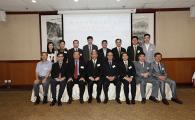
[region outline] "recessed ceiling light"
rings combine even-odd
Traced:
[[[37,3],[37,1],[36,0],[32,0],[32,3]]]
[[[115,1],[120,2],[122,0],[117,0]]]
[[[78,2],[80,0],[74,0],[74,2]]]

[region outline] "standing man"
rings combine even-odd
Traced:
[[[83,47],[83,56],[85,63],[86,63],[91,60],[91,54],[93,50],[96,50],[97,52],[98,48],[97,46],[93,44],[93,37],[92,36],[88,36],[87,39],[88,44],[84,46]]]
[[[154,61],[155,46],[155,45],[150,43],[150,34],[145,34],[144,37],[144,43],[142,45],[143,51],[145,54],[145,56],[146,62],[151,63]]]
[[[58,106],[61,106],[62,104],[61,99],[64,92],[65,87],[67,82],[67,74],[68,70],[67,63],[63,61],[64,57],[64,54],[62,53],[58,53],[57,56],[57,62],[53,64],[51,72],[51,78],[52,76],[51,85],[51,89],[53,101],[51,102],[50,106],[54,106],[57,101],[58,101]],[[56,87],[59,83],[60,88],[59,89],[58,95],[58,99],[56,102]]]
[[[139,60],[134,63],[136,70],[136,77],[137,83],[140,83],[140,88],[142,99],[142,104],[145,104],[146,102],[146,85],[147,83],[151,83],[152,85],[152,93],[150,97],[148,98],[152,101],[156,103],[158,103],[158,100],[156,99],[158,96],[159,85],[159,81],[155,80],[152,76],[152,72],[151,65],[145,61],[145,55],[144,53],[140,53],[138,56]]]
[[[111,51],[109,48],[107,48],[108,43],[107,40],[103,40],[102,43],[102,48],[98,50],[98,55],[101,62],[104,63],[107,59],[107,53]]]
[[[88,91],[89,95],[88,103],[91,103],[92,102],[92,98],[93,86],[95,84],[97,84],[97,95],[96,99],[99,104],[101,102],[100,98],[102,87],[102,67],[103,67],[101,63],[98,58],[98,54],[96,50],[93,50],[91,54],[92,59],[89,62],[88,60],[87,69],[88,87]]]
[[[63,53],[64,55],[64,60],[62,61],[67,62],[68,60],[68,50],[65,46],[65,41],[64,40],[60,40],[59,42],[59,46],[58,53]]]
[[[127,49],[128,56],[130,61],[138,61],[138,55],[139,53],[143,53],[143,50],[141,46],[140,48],[138,41],[138,37],[137,36],[133,36],[131,40],[131,47],[130,45]]]
[[[121,62],[122,60],[122,53],[126,52],[126,49],[120,46],[122,45],[122,40],[120,39],[116,39],[115,41],[116,47],[112,49],[112,50],[114,57],[114,58],[117,62]]]
[[[44,94],[43,103],[44,104],[46,104],[48,102],[47,99],[48,89],[50,81],[50,77],[49,76],[51,71],[52,65],[53,64],[49,61],[47,61],[48,54],[46,53],[48,52],[42,52],[41,55],[41,61],[37,63],[36,68],[36,81],[35,79],[33,87],[36,98],[36,100],[34,104],[36,105],[40,103],[39,89],[39,85],[43,85]]]
[[[123,60],[120,64],[120,79],[124,85],[124,91],[126,99],[126,104],[135,104],[136,87],[136,82],[135,78],[136,72],[134,65],[128,58],[128,56],[126,52],[122,54],[122,60]],[[131,84],[131,93],[132,99],[130,103],[129,96],[129,84]]]
[[[80,53],[80,59],[83,60],[83,50],[79,48],[79,41],[78,40],[74,40],[73,43],[73,48],[70,49],[68,53],[68,60],[70,63],[73,59],[73,54],[76,50],[77,51]]]
[[[79,51],[75,51],[73,54],[73,60],[68,63],[69,64],[68,67],[69,71],[68,74],[67,89],[69,97],[68,105],[69,104],[73,103],[72,102],[72,89],[74,85],[74,84],[78,84],[79,85],[80,93],[80,103],[82,104],[84,103],[83,98],[84,93],[85,89],[85,79],[86,69],[84,61],[83,62],[80,58],[80,53]]]
[[[182,104],[183,102],[177,98],[176,91],[176,82],[173,80],[169,79],[166,71],[165,68],[164,64],[161,63],[162,55],[161,53],[155,53],[155,56],[154,54],[155,61],[151,64],[152,68],[152,74],[153,78],[159,81],[160,83],[160,89],[162,97],[162,101],[165,105],[169,105],[169,103],[166,98],[165,89],[165,83],[168,83],[171,89],[172,93],[172,99],[170,99],[174,102],[179,103],[177,104]]]
[[[107,53],[107,61],[105,61],[103,68],[103,75],[104,79],[103,88],[105,96],[104,104],[105,102],[105,105],[108,101],[108,90],[110,83],[114,83],[114,84],[116,87],[116,102],[120,104],[121,104],[121,102],[119,98],[120,98],[120,95],[121,83],[118,77],[119,75],[119,67],[117,63],[117,61],[116,63],[113,59],[113,54],[111,51]]]

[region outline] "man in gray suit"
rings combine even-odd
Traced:
[[[160,83],[160,89],[162,97],[162,101],[165,105],[169,105],[169,103],[166,98],[165,91],[165,83],[168,83],[170,86],[172,93],[172,99],[170,99],[174,102],[179,103],[177,104],[182,104],[182,100],[181,102],[178,98],[177,100],[176,91],[176,82],[168,78],[167,74],[165,70],[165,66],[161,63],[162,55],[161,53],[155,53],[154,57],[155,59],[155,61],[151,64],[152,72],[153,79],[155,79],[159,81]]]
[[[151,63],[154,61],[154,57],[153,59],[155,51],[155,45],[150,43],[150,34],[145,34],[144,37],[144,43],[142,45],[143,51],[145,54],[146,62]]]
[[[83,55],[85,63],[87,63],[90,59],[91,61],[91,52],[94,50],[96,50],[97,52],[98,48],[97,46],[93,44],[93,37],[92,36],[88,36],[87,39],[88,44],[84,46],[83,47]]]
[[[158,95],[159,85],[159,81],[152,78],[151,69],[152,71],[150,64],[145,61],[145,55],[144,53],[140,53],[138,56],[139,61],[137,61],[134,63],[136,70],[136,82],[139,83],[140,83],[140,88],[142,99],[141,103],[144,104],[146,103],[146,94],[145,96],[146,90],[146,85],[147,83],[151,83],[152,85],[152,93],[150,97],[148,98],[152,101],[156,103],[158,103],[158,100],[156,99]]]

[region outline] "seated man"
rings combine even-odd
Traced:
[[[80,53],[79,51],[75,51],[73,54],[73,61],[69,61],[68,66],[69,71],[68,74],[67,89],[69,97],[68,105],[69,104],[73,103],[72,102],[72,89],[74,85],[74,84],[78,84],[79,85],[80,93],[80,103],[82,104],[84,103],[83,98],[84,93],[85,89],[85,78],[86,70],[85,66],[84,61],[83,62],[80,58]]]
[[[129,59],[128,61],[128,56],[126,52],[125,52],[122,54],[122,58],[123,60],[120,65],[120,78],[124,85],[124,91],[126,99],[126,104],[130,104],[129,95],[129,84],[131,84],[131,95],[132,97],[131,104],[135,104],[136,87],[136,82],[135,77],[136,73],[134,65]]]
[[[93,50],[91,54],[92,59],[88,62],[87,66],[87,70],[88,84],[88,92],[89,96],[88,103],[91,103],[92,101],[92,100],[93,84],[96,83],[97,85],[97,95],[96,99],[99,104],[101,102],[100,98],[102,87],[102,65],[100,61],[99,60],[98,58],[97,60],[98,54],[96,50]]]
[[[48,86],[49,88],[50,77],[49,77],[52,66],[52,64],[49,60],[48,62],[47,59],[48,55],[47,52],[42,52],[41,55],[41,61],[37,63],[36,68],[36,80],[34,81],[34,85],[33,87],[36,98],[36,100],[34,104],[36,105],[40,103],[39,89],[39,85],[42,84],[43,86],[44,93],[43,104],[46,104],[47,102]]]
[[[113,54],[111,51],[107,53],[107,59],[109,60],[105,61],[105,63],[103,65],[103,78],[104,76],[103,88],[105,96],[104,104],[105,102],[105,105],[108,101],[108,90],[110,83],[114,83],[114,84],[116,87],[116,102],[120,104],[121,104],[121,102],[119,98],[120,96],[121,83],[119,79],[118,80],[119,71],[119,67],[117,63],[117,61],[116,63],[113,59]]]
[[[165,90],[165,83],[168,83],[170,86],[172,93],[172,99],[170,99],[174,102],[179,103],[177,104],[182,104],[182,100],[181,102],[178,98],[177,100],[176,91],[176,82],[168,78],[167,73],[166,73],[164,65],[161,63],[162,55],[161,53],[155,53],[154,57],[155,59],[155,61],[151,64],[152,72],[153,79],[155,79],[159,81],[160,83],[160,89],[162,97],[162,101],[165,105],[169,105],[169,103],[166,99]]]
[[[51,78],[52,76],[51,85],[51,89],[53,101],[51,102],[50,106],[54,106],[56,102],[56,87],[59,83],[60,86],[58,96],[58,106],[61,106],[62,104],[61,99],[64,92],[65,86],[67,81],[66,76],[67,78],[68,67],[67,69],[67,64],[64,60],[63,62],[64,56],[64,54],[60,52],[60,53],[57,54],[57,62],[53,64],[51,72]]]
[[[136,79],[137,83],[140,83],[140,88],[142,99],[141,103],[144,104],[146,103],[146,87],[147,83],[151,83],[152,85],[152,93],[150,97],[148,98],[152,101],[156,103],[158,103],[158,100],[156,99],[158,95],[159,85],[159,81],[154,79],[153,78],[151,72],[152,69],[151,68],[150,64],[145,61],[145,55],[144,53],[140,53],[138,56],[139,61],[137,61],[134,63],[136,70]]]

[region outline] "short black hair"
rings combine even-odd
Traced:
[[[138,54],[138,58],[139,57],[142,55],[146,56],[145,55],[145,53],[141,52]]]
[[[73,54],[77,53],[78,52],[80,56],[81,53],[79,51],[74,51]]]
[[[64,58],[64,53],[63,52],[59,52],[58,51],[57,56],[62,55],[63,55]]]
[[[61,42],[65,43],[65,41],[64,40],[60,40],[59,43],[63,43]]]
[[[48,57],[48,53],[46,52],[41,52],[41,55],[46,54]]]
[[[118,37],[115,41],[115,43],[118,41],[122,42],[123,41],[119,38]]]
[[[150,34],[144,34],[144,37],[148,36],[149,38],[150,36]]]
[[[112,53],[113,56],[113,52],[111,51],[109,51],[106,55],[107,57],[109,53]]]
[[[128,53],[126,52],[122,52],[122,57],[124,54],[128,55]]]
[[[105,41],[107,44],[107,40],[102,40],[102,45]]]
[[[161,56],[163,55],[159,52],[156,52],[154,55],[155,58],[157,55],[161,55]]]
[[[73,40],[73,44],[74,42],[78,42],[79,44],[79,41],[77,40]]]
[[[132,36],[131,40],[133,40],[135,37],[138,41],[138,37],[136,36]]]
[[[93,37],[92,36],[88,36],[87,39],[87,40],[92,39],[93,41]]]

